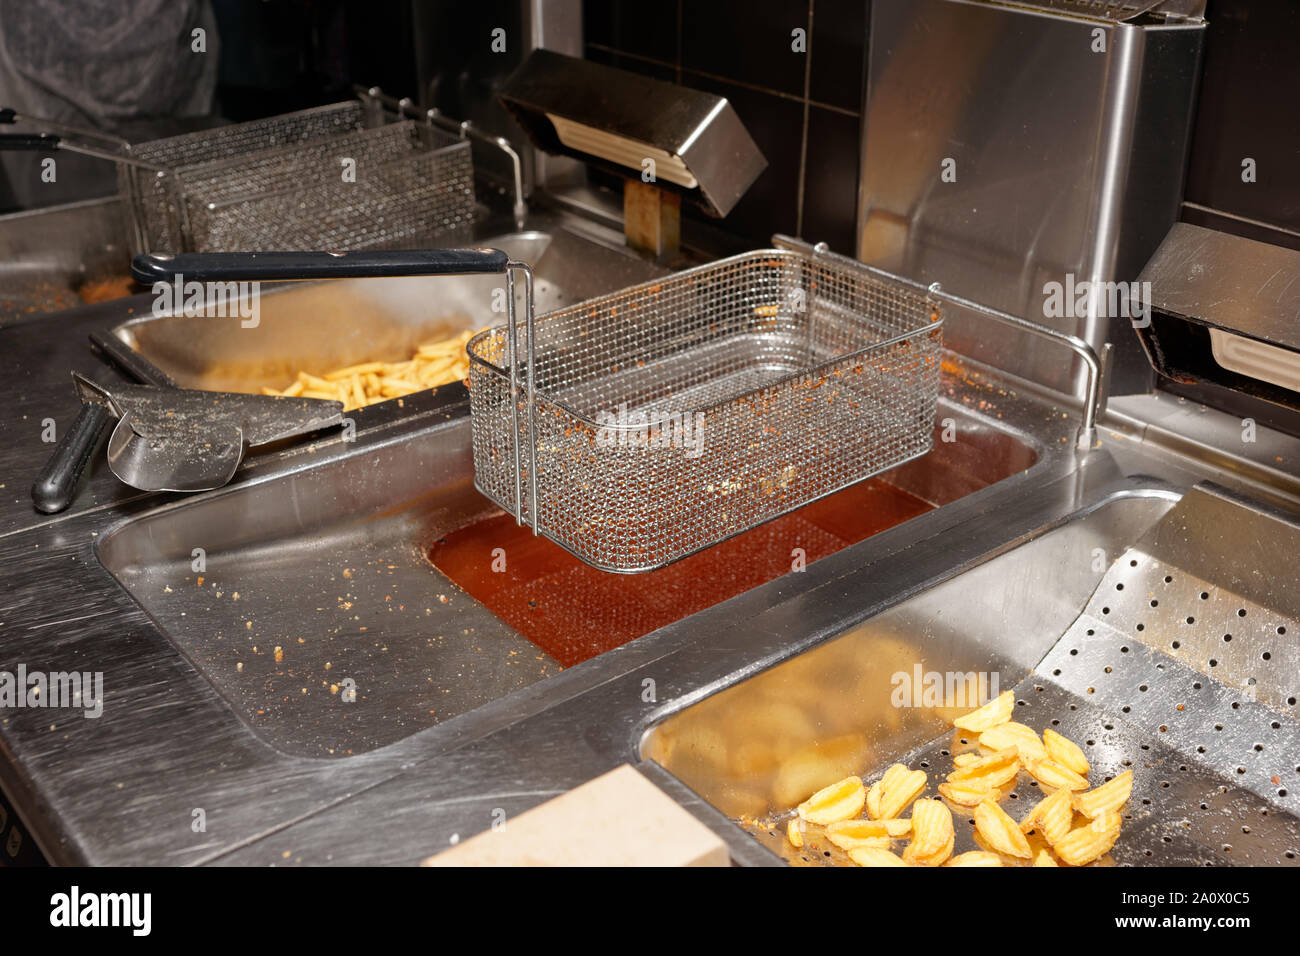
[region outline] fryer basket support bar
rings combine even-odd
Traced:
[[[1076,336],[1039,325],[1021,317],[945,291],[938,282],[926,285],[831,251],[824,243],[812,244],[779,233],[772,238],[776,247],[800,251],[832,261],[844,267],[923,291],[940,300],[1009,326],[1056,342],[1072,350],[1083,361],[1088,373],[1086,394],[1082,411],[1082,423],[1077,436],[1077,448],[1086,449],[1095,446],[1097,433],[1096,422],[1105,411],[1106,399],[1104,388],[1103,360],[1087,342]]]

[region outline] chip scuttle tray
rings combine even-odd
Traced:
[[[485,331],[468,343],[476,487],[494,502],[589,564],[609,571],[638,572],[660,567],[929,451],[937,398],[942,321],[936,299],[926,292],[844,258],[804,246],[745,253],[548,314],[539,320]]]

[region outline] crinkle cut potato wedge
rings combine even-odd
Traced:
[[[1034,859],[1033,864],[1034,867],[1059,867],[1059,865],[1047,850],[1043,849],[1038,852]]]
[[[1001,858],[996,853],[976,850],[963,853],[951,858],[944,866],[948,867],[1000,867],[1004,865]]]
[[[976,831],[994,852],[1025,859],[1031,859],[1032,852],[1024,834],[1020,830],[1018,824],[996,804],[989,800],[975,807],[974,815]]]
[[[1018,753],[1014,748],[988,755],[953,770],[946,778],[949,783],[958,784],[991,790],[1002,786],[1016,779],[1020,769]]]
[[[1045,728],[1042,737],[1048,757],[1057,763],[1082,776],[1086,776],[1090,770],[1090,765],[1081,748],[1072,741],[1050,728]]]
[[[889,850],[869,847],[861,847],[848,851],[849,858],[856,864],[865,867],[902,867],[907,865],[901,858]]]
[[[1014,721],[1007,721],[980,734],[978,742],[981,752],[993,753],[1012,748],[1017,749],[1022,765],[1030,760],[1047,758],[1048,752],[1038,735],[1031,727]]]
[[[1111,780],[1090,791],[1074,795],[1074,809],[1085,816],[1095,819],[1106,811],[1117,810],[1127,802],[1132,791],[1133,775],[1131,770],[1126,770]]]
[[[907,849],[917,858],[928,858],[933,856],[946,845],[952,843],[954,832],[953,818],[950,810],[940,800],[920,799],[913,804],[912,813],[912,839]]]
[[[879,821],[854,819],[834,822],[826,827],[826,837],[832,844],[845,851],[860,847],[871,847],[889,850],[892,838]]]
[[[1088,780],[1084,777],[1050,759],[1043,759],[1029,762],[1026,767],[1029,773],[1043,786],[1050,789],[1063,789],[1075,791],[1083,791],[1088,789]]]
[[[1108,809],[1087,824],[1071,831],[1056,843],[1053,848],[1062,861],[1072,866],[1081,866],[1096,861],[1113,847],[1119,835],[1122,821],[1118,812]]]
[[[920,856],[913,852],[911,843],[904,851],[903,856],[903,862],[919,866],[932,867],[940,867],[951,857],[956,837],[949,837],[947,843],[938,851],[934,854],[929,856]]]
[[[787,825],[787,838],[791,845],[797,849],[802,848],[803,844],[803,820],[797,816],[790,819]]]
[[[982,786],[964,783],[952,783],[946,782],[938,785],[938,790],[941,796],[955,805],[968,808],[975,807],[988,800],[997,801],[1001,799],[1001,791],[997,789],[989,789]]]
[[[1020,825],[1021,831],[1026,833],[1035,830],[1041,834],[1048,843],[1054,845],[1069,832],[1073,820],[1072,791],[1065,789],[1061,789],[1054,792],[1038,803],[1025,818]]]
[[[859,777],[850,776],[818,791],[797,807],[797,814],[805,821],[822,826],[856,817],[862,809],[865,799],[865,790]]]
[[[873,819],[878,820],[895,819],[925,789],[927,778],[923,771],[913,771],[900,764],[894,764],[887,769],[880,780],[869,789],[866,801],[868,815]]]
[[[984,706],[957,718],[952,722],[956,728],[978,734],[1009,720],[1014,708],[1014,693],[1006,690]]]

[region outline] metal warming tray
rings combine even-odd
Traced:
[[[526,330],[511,325],[482,332],[468,343],[476,487],[487,497],[584,561],[603,570],[634,573],[660,567],[929,451],[938,386],[942,323],[936,299],[889,276],[819,250],[770,249],[743,254],[551,313]]]

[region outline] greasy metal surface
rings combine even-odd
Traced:
[[[1241,604],[1224,595],[1202,595],[1203,582],[1183,584],[1137,550],[1124,550],[1101,576],[1094,555],[1113,556],[1147,528],[1180,524],[1184,505],[1160,498],[1121,498],[884,612],[845,635],[677,713],[647,734],[641,750],[791,863],[851,864],[845,855],[822,839],[798,852],[785,839],[783,823],[793,806],[814,790],[853,772],[870,781],[895,761],[926,771],[932,786],[952,770],[951,757],[977,746],[948,722],[971,705],[922,706],[892,697],[900,675],[933,671],[995,675],[1001,680],[985,696],[1015,684],[1018,704],[1015,719],[1036,729],[1051,726],[1085,747],[1095,784],[1130,767],[1136,779],[1120,841],[1102,863],[1176,865],[1297,865],[1300,851],[1300,731],[1294,696],[1295,666],[1271,670],[1258,641],[1250,641],[1248,668],[1259,680],[1217,672],[1201,655],[1169,637],[1178,616],[1178,635],[1210,632],[1215,602]],[[1037,783],[1023,772],[1003,807],[1018,819],[1041,795]],[[959,809],[955,853],[979,848]],[[1272,649],[1288,631],[1275,614],[1266,623]],[[1095,583],[1095,591],[1071,626],[1082,600],[1078,593]],[[1196,612],[1206,623],[1191,627]]]
[[[91,373],[99,364],[83,345],[87,330],[120,324],[126,308],[148,309],[148,298],[62,315],[59,336],[40,335],[43,320],[0,331],[0,354],[12,400],[0,436],[0,667],[103,670],[107,698],[102,719],[83,719],[77,711],[25,709],[0,711],[0,781],[48,855],[57,862],[306,864],[413,863],[453,841],[489,828],[502,810],[508,817],[631,759],[645,730],[672,713],[847,631],[906,599],[1030,540],[1119,489],[1186,488],[1207,474],[1235,488],[1264,485],[1295,501],[1300,442],[1261,429],[1259,445],[1241,446],[1239,422],[1195,409],[1163,415],[1158,427],[1130,417],[1102,430],[1102,447],[1081,454],[1071,447],[1078,415],[1025,383],[946,357],[940,394],[990,427],[1005,428],[1041,452],[1026,471],[612,652],[348,760],[311,759],[279,751],[251,729],[221,693],[100,564],[93,544],[115,525],[166,504],[165,496],[124,497],[121,486],[101,469],[71,511],[53,519],[33,515],[25,490],[29,475],[49,451],[39,438],[44,416],[70,421],[77,404],[66,383],[69,367]],[[187,505],[357,457],[425,435],[437,445],[440,423],[465,414],[465,403],[425,407],[399,419],[358,415],[357,441],[297,447],[247,462],[230,489],[193,499]],[[633,283],[614,261],[593,270],[584,256],[551,260],[545,272],[566,290],[607,279],[610,288]],[[753,840],[717,818],[739,860],[753,861]],[[1023,614],[1041,589],[1023,592],[1011,610]],[[205,833],[190,828],[198,806],[208,815]],[[1185,426],[1194,432],[1194,444],[1172,441]],[[960,450],[962,416],[953,416]]]
[[[74,308],[84,303],[75,290],[88,281],[129,275],[129,255],[125,241],[121,202],[114,196],[0,216],[0,325],[34,316]]]
[[[98,557],[168,635],[228,699],[255,732],[278,750],[310,756],[350,756],[376,749],[559,671],[555,661],[491,614],[429,563],[424,555],[437,538],[498,511],[474,489],[468,422],[462,421],[379,446],[369,452],[199,500],[185,501],[115,529],[99,542]],[[937,454],[899,470],[891,480],[941,505],[1023,468],[1023,447],[1009,434],[1003,459],[981,461],[974,474],[961,455]],[[357,692],[357,705],[342,710],[330,696],[349,678]],[[949,406],[964,432],[981,424]],[[193,566],[192,548],[202,546],[206,564],[200,573]]]
[[[1120,719],[1096,701],[1045,680],[1031,678],[1016,687],[1016,720],[1040,730],[1047,726],[1080,743],[1093,768],[1089,777],[1097,784],[1125,770],[1133,770],[1135,788],[1123,812],[1123,827],[1116,845],[1095,866],[1300,866],[1300,817],[1237,786],[1207,766],[1168,746],[1168,741],[1128,718]],[[785,840],[784,826],[751,823],[747,828],[759,842],[793,865],[853,865],[844,853],[823,839],[797,850]],[[976,749],[973,742],[950,731],[897,758],[908,766],[925,770],[932,786],[953,769],[953,755]],[[1045,795],[1035,780],[1023,771],[1001,807],[1017,821]],[[954,807],[954,854],[979,849],[970,813]],[[1031,836],[1031,848],[1043,845]]]
[[[555,661],[492,616],[427,563],[423,552],[439,535],[491,512],[491,506],[471,489],[468,429],[463,422],[374,447],[368,453],[170,508],[120,527],[101,540],[98,556],[190,660],[209,678],[256,734],[283,752],[312,757],[341,757],[367,752],[465,712],[560,670]],[[197,545],[205,550],[204,566],[196,571],[192,551]]]
[[[942,336],[937,306],[921,293],[799,253],[764,250],[736,256],[549,314],[536,325],[535,395],[517,407],[508,329],[485,330],[468,343],[476,486],[493,501],[594,567],[615,571],[643,571],[662,566],[930,450]],[[525,474],[534,489],[516,506],[516,490]]]
[[[907,600],[810,651],[671,716],[645,736],[641,755],[662,765],[707,800],[732,817],[771,818],[787,812],[816,789],[852,773],[870,777],[913,750],[945,734],[951,718],[976,705],[964,702],[945,708],[897,705],[895,686],[920,673],[984,674],[986,696],[1018,685],[1065,632],[1103,575],[1093,562],[1094,549],[1116,553],[1134,529],[1152,525],[1172,503],[1164,494],[1120,498]]]

